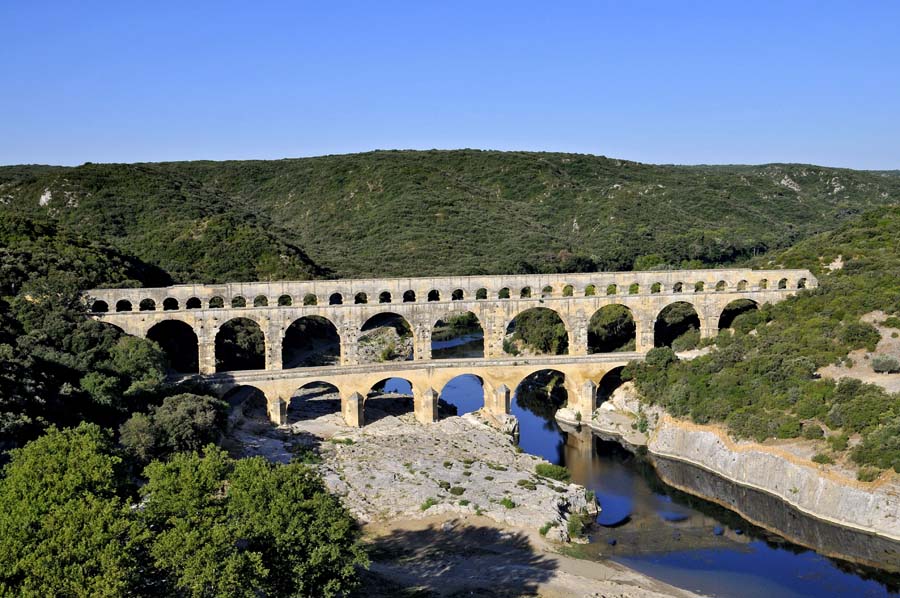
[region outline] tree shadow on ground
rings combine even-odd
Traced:
[[[390,416],[399,417],[408,414],[414,414],[413,396],[390,393],[386,393],[372,392],[366,397],[364,406],[365,412],[365,424],[373,423]]]
[[[433,525],[421,530],[399,530],[371,540],[369,551],[372,562],[369,570],[362,575],[363,585],[355,596],[380,597],[408,596],[425,597],[471,596],[500,597],[537,596],[540,584],[552,578],[557,565],[556,561],[536,552],[524,534],[483,526],[461,525],[446,530],[440,525]]]

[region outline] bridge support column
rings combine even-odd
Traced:
[[[279,426],[285,425],[287,422],[287,409],[288,403],[279,397],[276,397],[272,399],[267,398],[267,414],[274,425]]]
[[[494,415],[505,414],[510,414],[511,390],[504,384],[502,384],[490,392],[485,387],[485,410]]]
[[[571,329],[567,330],[570,344],[568,350],[568,355],[588,355],[588,332],[587,334],[588,324],[586,321],[576,321]]]
[[[421,394],[414,394],[414,408],[415,416],[418,422],[423,424],[432,423],[438,420],[438,405],[439,393],[432,388],[429,388]]]
[[[645,353],[654,347],[654,333],[655,323],[653,319],[636,320],[635,319],[636,331],[636,343],[635,350],[638,352]]]
[[[355,392],[346,397],[341,396],[342,409],[342,413],[346,424],[351,427],[362,427],[364,424],[364,398],[359,392]]]
[[[586,380],[577,391],[577,403],[571,406],[573,410],[581,415],[581,421],[589,422],[592,419],[594,410],[596,408],[597,386],[592,380]]]
[[[503,348],[506,332],[506,328],[501,320],[499,324],[495,321],[486,319],[482,324],[484,335],[484,358],[501,358],[507,356]]]
[[[340,361],[341,365],[355,365],[359,363],[359,351],[358,353],[359,331],[354,324],[342,327],[340,334]]]
[[[270,324],[265,334],[265,370],[281,370],[283,366],[282,361],[283,331],[276,325]]]
[[[413,344],[414,354],[414,360],[430,360],[432,356],[431,351],[431,341],[432,329],[426,324],[416,325],[414,332]]]
[[[216,335],[214,332],[209,334],[198,334],[198,370],[200,374],[212,374],[216,373],[216,368],[215,339]]]

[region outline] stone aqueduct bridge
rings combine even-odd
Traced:
[[[676,301],[689,303],[697,313],[703,339],[718,334],[720,316],[729,303],[745,298],[760,304],[778,302],[800,289],[818,286],[815,277],[807,270],[718,269],[673,271],[304,281],[180,285],[163,288],[96,289],[87,293],[95,317],[135,336],[146,336],[156,324],[174,319],[190,326],[197,338],[199,374],[222,394],[240,386],[254,386],[266,396],[269,416],[276,423],[284,423],[289,400],[298,388],[313,382],[328,382],[340,392],[343,416],[349,425],[362,426],[365,397],[374,384],[396,376],[408,380],[413,388],[415,413],[418,421],[429,422],[437,418],[437,398],[446,383],[459,374],[473,374],[482,379],[487,413],[509,413],[510,393],[527,375],[550,368],[564,374],[570,407],[588,418],[596,405],[597,385],[606,373],[644,355],[654,344],[654,327],[659,314]],[[523,311],[537,307],[549,308],[559,314],[568,334],[568,356],[510,357],[502,348],[510,323]],[[298,318],[317,315],[332,322],[340,338],[340,365],[282,369],[282,346],[286,331]],[[360,364],[358,345],[364,324],[373,317],[386,312],[404,317],[413,331],[413,361]],[[265,369],[216,373],[216,338],[222,326],[236,317],[256,321],[265,336]],[[484,330],[484,359],[431,359],[431,335],[437,321],[466,312],[474,313]],[[628,353],[588,354],[588,324],[594,312],[613,303],[630,308],[636,325],[636,351]]]

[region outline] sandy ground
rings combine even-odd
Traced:
[[[587,561],[561,555],[538,535],[500,525],[488,519],[472,515],[454,518],[436,517],[411,521],[394,521],[368,525],[364,528],[373,563],[365,577],[366,584],[360,595],[376,598],[400,596],[435,597],[464,596],[504,597],[539,596],[547,598],[586,597],[650,598],[664,596],[687,597],[696,595],[639,574],[615,563]]]

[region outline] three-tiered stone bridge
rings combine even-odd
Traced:
[[[416,418],[422,423],[436,421],[438,398],[445,384],[458,375],[476,375],[483,384],[485,411],[494,414],[509,413],[510,395],[527,376],[546,369],[563,373],[571,409],[588,419],[596,406],[598,385],[607,373],[643,356],[659,341],[655,337],[656,322],[663,310],[676,303],[688,303],[699,319],[701,339],[717,335],[722,314],[731,303],[744,298],[758,305],[780,301],[801,289],[817,287],[817,279],[807,270],[702,269],[671,271],[332,280],[177,285],[163,288],[96,289],[87,293],[92,315],[132,335],[158,337],[161,324],[182,326],[188,333],[186,351],[196,353],[197,374],[222,395],[241,386],[255,387],[266,396],[268,416],[277,424],[285,423],[288,403],[298,389],[318,381],[337,387],[346,424],[360,427],[364,420],[364,402],[370,388],[388,378],[404,378],[412,386]],[[560,317],[568,337],[568,355],[513,357],[503,347],[512,321],[525,311],[538,307],[552,310]],[[282,352],[286,331],[299,319],[315,315],[331,323],[340,340],[339,365],[283,369]],[[217,339],[223,326],[239,317],[257,325],[265,338],[265,369],[217,372]],[[412,333],[413,360],[361,364],[360,339],[367,322],[384,313],[405,319]],[[476,316],[484,332],[484,358],[432,359],[432,333],[437,322],[468,312]],[[622,305],[630,310],[635,325],[634,352],[590,353],[588,343],[588,327],[593,314],[608,305]]]

